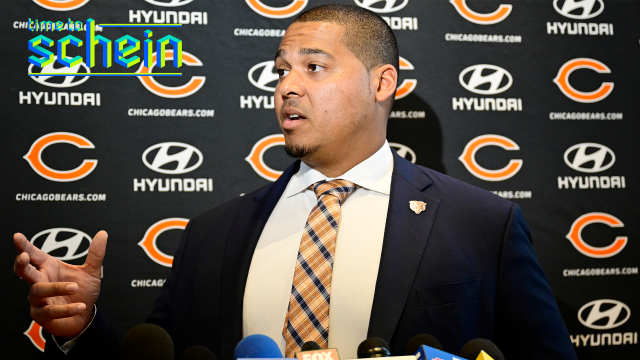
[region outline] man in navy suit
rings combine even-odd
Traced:
[[[327,342],[350,356],[360,338],[379,337],[388,342],[393,355],[402,355],[405,344],[415,334],[428,333],[438,338],[449,352],[458,352],[464,343],[477,337],[494,341],[508,359],[575,359],[575,353],[546,278],[531,246],[531,237],[518,206],[490,193],[409,162],[392,152],[386,142],[386,124],[397,84],[398,50],[392,31],[380,17],[359,7],[340,5],[314,8],[300,15],[288,29],[275,58],[280,80],[275,92],[275,108],[289,154],[300,159],[290,166],[275,183],[217,207],[191,220],[175,255],[172,271],[148,321],[162,326],[173,336],[177,355],[190,346],[205,345],[221,359],[232,359],[235,346],[245,335],[265,332],[284,348],[283,325],[287,316],[301,233],[308,230],[307,215],[321,203],[312,190],[319,184],[339,179],[352,182],[357,188],[341,205],[331,289],[331,309]],[[100,289],[100,266],[106,250],[106,232],[97,233],[83,267],[64,264],[32,246],[21,233],[13,237],[20,254],[15,263],[15,273],[32,284],[29,297],[32,317],[55,337],[47,342],[45,353],[51,358],[116,358],[120,341],[104,316],[94,308]]]

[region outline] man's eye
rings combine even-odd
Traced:
[[[314,64],[310,64],[312,65],[309,65],[309,69],[313,72],[316,72],[321,70],[325,68],[324,67],[319,65]]]
[[[279,77],[283,77],[287,75],[289,71],[289,70],[282,69],[278,69],[277,72],[279,76]]]

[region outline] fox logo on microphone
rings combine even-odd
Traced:
[[[322,349],[321,350],[317,350],[298,352],[295,357],[299,360],[340,360],[339,358],[337,349]]]

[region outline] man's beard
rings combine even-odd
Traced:
[[[320,145],[285,145],[285,152],[290,156],[294,158],[303,158],[312,154],[319,150]]]

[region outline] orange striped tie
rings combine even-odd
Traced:
[[[304,342],[314,341],[324,348],[328,346],[329,313],[333,260],[335,250],[338,227],[341,215],[341,204],[356,190],[357,185],[345,180],[334,180],[329,182],[323,181],[311,185],[318,200],[309,216],[304,229],[295,268],[289,307],[283,330],[283,335],[286,341],[285,357],[293,358]]]

